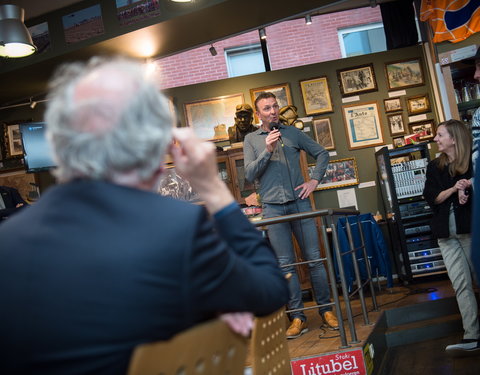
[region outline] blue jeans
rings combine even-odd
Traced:
[[[271,244],[276,253],[280,266],[296,262],[292,236],[292,232],[299,245],[305,260],[312,260],[321,258],[318,238],[318,234],[314,219],[305,219],[270,225],[268,227],[268,235]],[[308,263],[311,282],[316,302],[320,305],[330,303],[330,291],[326,272],[323,261]],[[283,204],[275,204],[263,203],[263,218],[269,218],[302,212],[312,211],[309,199],[300,199]],[[288,309],[298,309],[303,307],[301,288],[295,266],[282,267],[284,274],[291,273],[293,277],[289,280],[290,298],[288,305]],[[306,320],[305,314],[301,311],[291,313],[291,317]],[[331,306],[319,308],[320,313],[333,310]]]

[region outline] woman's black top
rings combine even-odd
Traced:
[[[457,234],[465,234],[471,232],[471,218],[472,196],[473,190],[470,188],[470,195],[466,204],[462,205],[459,204],[458,193],[454,193],[441,204],[434,204],[436,198],[441,192],[454,186],[456,182],[462,179],[470,179],[472,176],[472,164],[470,160],[469,168],[465,174],[455,176],[451,177],[448,171],[448,165],[442,169],[439,168],[439,158],[430,161],[427,167],[426,180],[423,195],[425,199],[433,211],[434,215],[431,221],[431,227],[433,235],[437,238],[447,238],[450,236],[449,229],[449,211],[452,204],[454,210]]]

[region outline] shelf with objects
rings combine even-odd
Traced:
[[[378,175],[388,228],[394,248],[393,253],[398,276],[404,283],[412,282],[415,278],[447,272],[437,242],[433,237],[429,224],[433,214],[432,210],[424,199],[422,195],[426,177],[426,168],[430,158],[428,147],[428,143],[419,143],[390,150],[386,146],[375,153]]]

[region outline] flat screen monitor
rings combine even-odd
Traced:
[[[45,128],[46,124],[43,122],[33,122],[29,123],[20,124],[20,129],[24,152],[24,159],[26,171],[33,173],[48,170],[56,166],[52,157],[50,146],[46,139]]]

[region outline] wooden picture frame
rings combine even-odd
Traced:
[[[435,124],[434,120],[425,120],[427,121],[422,121],[411,123],[409,125],[411,134],[417,134],[418,136],[418,140],[421,141],[426,141],[433,140],[435,136],[436,133]]]
[[[407,109],[409,115],[414,115],[431,111],[431,108],[428,94],[426,92],[426,94],[411,96],[406,98],[407,108]]]
[[[184,103],[185,116],[187,125],[193,128],[198,137],[205,140],[218,141],[228,140],[228,127],[234,125],[235,119],[236,106],[244,103],[244,98],[243,94],[235,94],[231,95],[223,96],[213,98]]]
[[[377,103],[377,101],[363,103],[346,105],[342,107],[343,111],[343,115],[349,150],[378,146],[384,144],[383,129]]]
[[[317,186],[315,190],[325,190],[355,185],[359,184],[358,170],[355,158],[347,158],[329,161],[326,172],[324,176]],[[309,164],[308,167],[309,176],[311,176],[312,172],[315,167],[315,164]]]
[[[378,90],[374,72],[373,63],[344,69],[337,70],[337,74],[340,90],[343,97],[348,96],[375,91]]]
[[[306,115],[323,114],[321,113],[333,112],[333,107],[328,80],[326,76],[314,78],[299,81],[301,91]]]
[[[19,124],[6,124],[4,130],[4,139],[6,154],[6,158],[17,156],[23,156],[23,148],[22,141]]]
[[[403,110],[402,103],[401,99],[398,97],[394,98],[392,98],[384,99],[384,105],[385,111],[386,113],[402,111]]]
[[[403,134],[406,132],[405,127],[404,121],[402,113],[397,113],[393,114],[387,115],[387,121],[390,132],[392,136]]]
[[[388,90],[395,90],[424,85],[424,75],[422,65],[420,58],[411,58],[409,59],[389,62],[385,64],[385,71],[387,79],[387,84]]]
[[[175,166],[172,164],[166,164],[166,169],[162,174],[159,181],[157,191],[160,195],[173,197],[174,198],[190,202],[201,202],[199,195],[193,189],[188,181],[177,174]]]
[[[256,124],[260,121],[256,115],[255,101],[259,94],[263,92],[271,92],[276,96],[277,102],[280,108],[289,105],[293,105],[290,87],[288,83],[277,84],[250,89],[250,94],[252,103],[252,107],[254,110],[254,121]]]
[[[335,144],[331,124],[331,120],[328,116],[324,118],[312,118],[312,125],[314,132],[314,136],[317,143],[318,143],[327,150],[331,150],[335,149]]]

